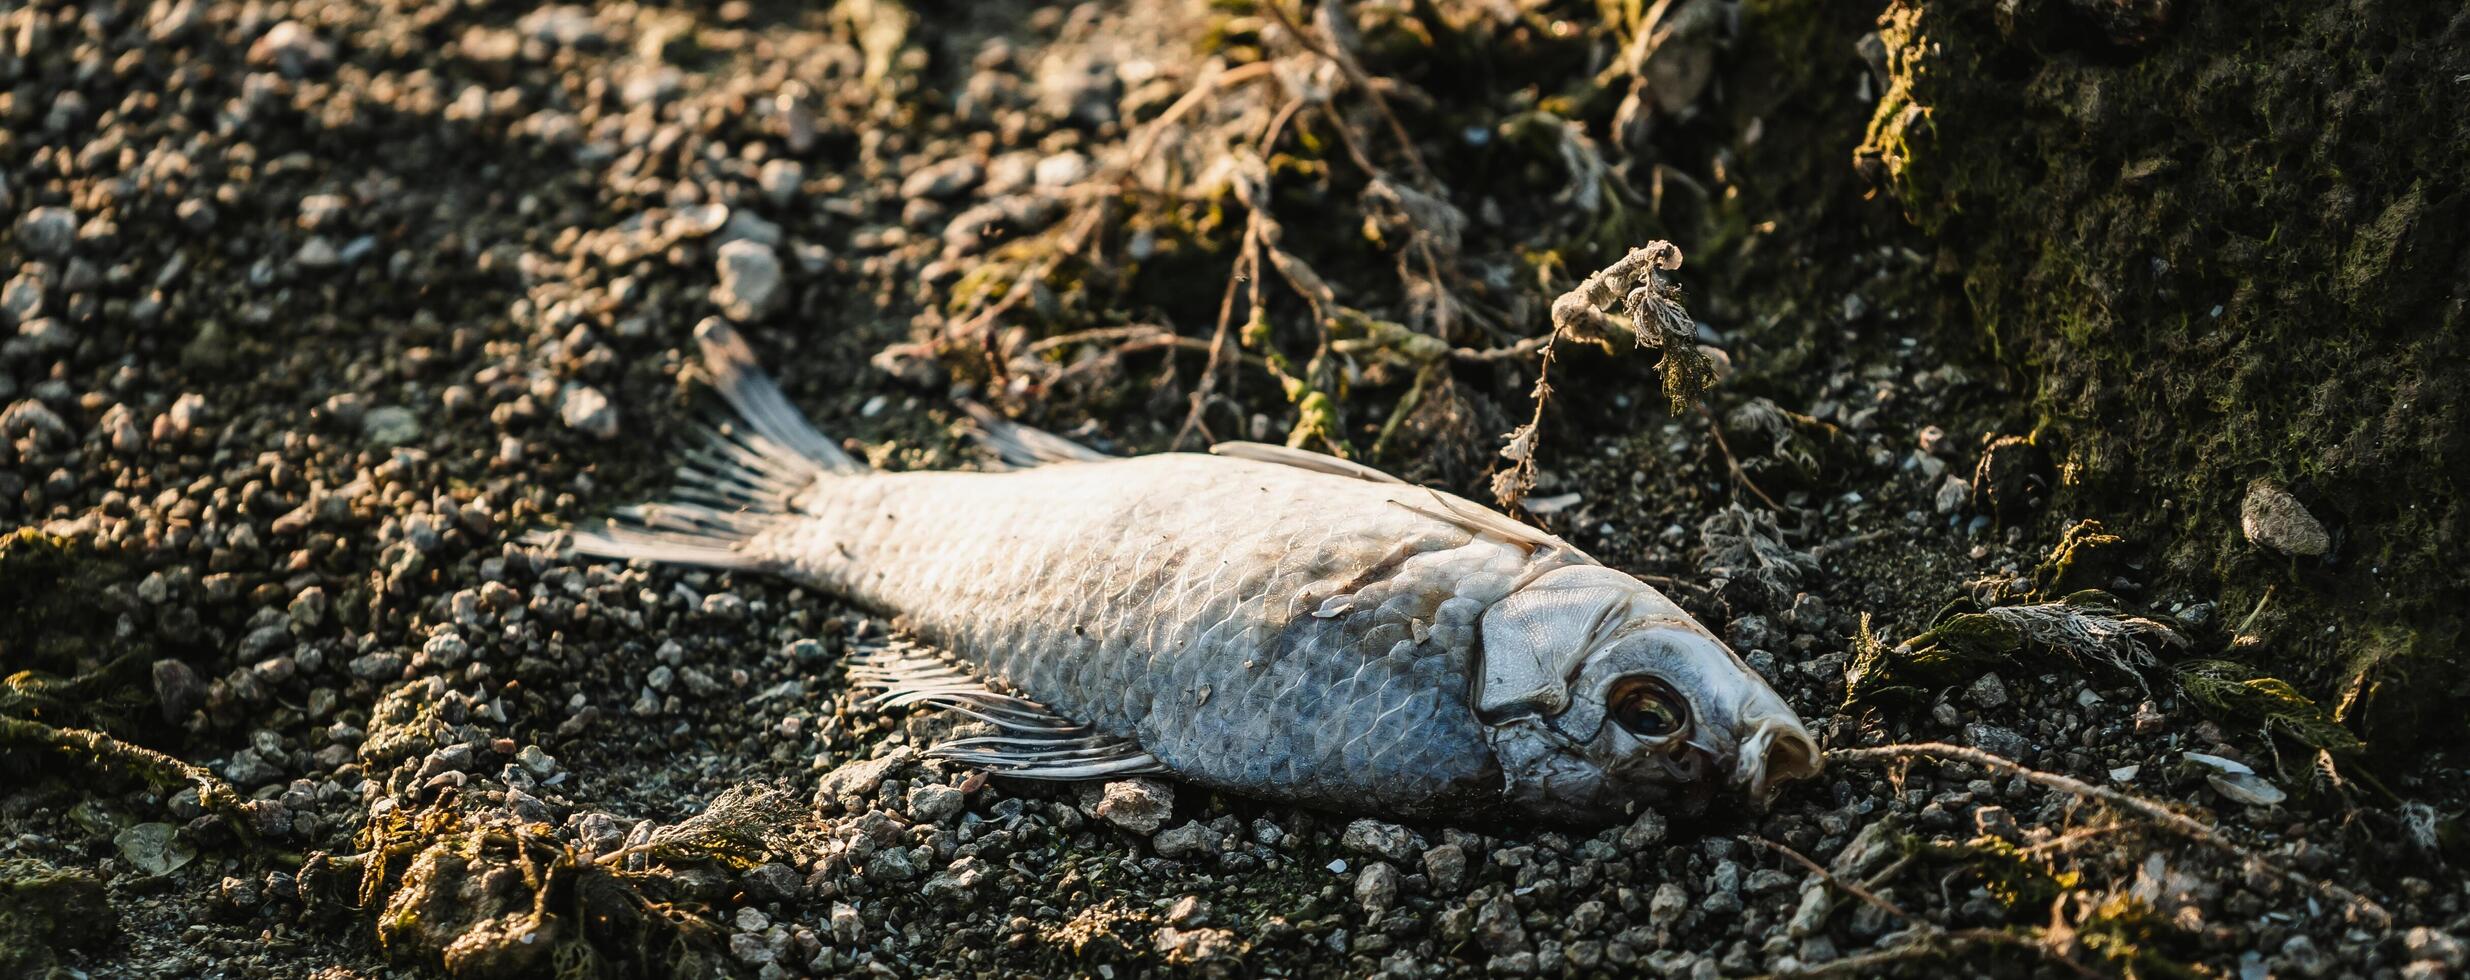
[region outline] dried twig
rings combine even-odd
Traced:
[[[2345,887],[2305,875],[2220,834],[2214,827],[2175,811],[2158,802],[2085,782],[2065,775],[2034,769],[1979,749],[1945,743],[1931,742],[1828,750],[1828,762],[1877,762],[1927,758],[1962,762],[2010,775],[2081,798],[2097,800],[2146,818],[2165,829],[2239,859],[2270,869],[2286,880],[2299,884],[2353,908],[2381,927],[2391,923],[2391,914],[2378,903]]]
[[[1771,509],[1779,511],[1785,509],[1755,483],[1748,475],[1731,449],[1723,431],[1723,427],[1702,404],[1698,409],[1709,425],[1709,430],[1726,464],[1729,474],[1738,485],[1748,490]]]
[[[1953,933],[1916,917],[1862,885],[1847,881],[1789,846],[1753,834],[1748,840],[1771,849],[1815,874],[1828,883],[1911,926],[1915,940],[1891,950],[1849,957],[1788,974],[1794,976],[1820,976],[1841,973],[1866,973],[1865,967],[1882,963],[1956,951],[1968,944],[2005,945],[2032,950],[2050,961],[2086,977],[2099,978],[2099,974],[2065,956],[2041,938],[1995,930],[1966,930]]]
[[[1995,946],[2020,949],[2042,954],[2084,976],[2097,977],[2102,975],[2080,964],[2058,957],[2041,937],[1992,928],[1915,932],[1911,941],[1890,948],[1849,956],[1785,973],[1771,974],[1766,976],[1803,978],[1841,976],[1869,977],[1881,975],[1883,967],[1896,963],[1953,956],[1974,948]]]
[[[1368,100],[1383,118],[1420,183],[1427,187],[1438,186],[1408,131],[1379,88],[1349,53],[1334,49],[1300,27],[1277,1],[1261,4],[1301,46],[1336,65],[1353,86],[1364,92]],[[1325,3],[1322,9],[1325,13],[1331,7]]]

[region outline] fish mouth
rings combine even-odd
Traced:
[[[1733,780],[1755,801],[1766,802],[1786,783],[1819,775],[1824,766],[1823,756],[1816,742],[1797,722],[1770,717],[1759,723],[1756,729],[1740,743]]]

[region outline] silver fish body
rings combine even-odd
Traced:
[[[1046,710],[1057,720],[955,754],[1028,775],[1075,777],[1152,770],[1243,794],[1348,811],[1429,817],[1505,808],[1581,823],[1611,818],[1639,806],[1702,799],[1727,777],[1755,792],[1816,769],[1816,749],[1788,707],[1716,638],[1652,588],[1598,564],[1571,546],[1472,503],[1336,460],[1272,447],[1106,459],[1047,435],[988,422],[1013,459],[1040,464],[1001,472],[875,472],[858,466],[799,423],[727,327],[708,322],[699,332],[721,388],[745,417],[689,468],[687,502],[635,511],[631,524],[576,535],[585,553],[684,561],[780,574],[894,614],[896,625],[966,668],[877,669],[880,685],[929,703],[971,706],[999,724]],[[1650,715],[1645,742],[1607,717],[1614,696]],[[1659,732],[1672,713],[1689,716],[1686,731]],[[1634,690],[1652,672],[1653,692]]]
[[[1566,557],[1546,555],[1399,506],[1430,506],[1429,494],[1402,484],[1374,484],[1273,463],[1195,454],[1165,454],[1102,462],[1064,462],[1003,474],[936,472],[873,475],[827,481],[801,502],[805,514],[748,544],[790,575],[897,614],[906,629],[1071,718],[1136,742],[1168,769],[1200,783],[1301,802],[1415,812],[1498,793],[1499,768],[1467,703],[1480,615],[1523,578]]]

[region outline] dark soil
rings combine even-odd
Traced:
[[[2466,15],[2421,4],[1966,3],[1360,4],[1343,18],[1253,5],[773,4],[35,3],[0,12],[0,687],[0,974],[45,976],[1310,975],[1640,974],[2442,976],[2465,966],[2461,625],[2463,355]],[[774,579],[564,560],[524,538],[657,495],[703,397],[693,324],[733,318],[820,427],[882,468],[974,466],[954,405],[968,397],[1122,453],[1285,438],[1484,498],[1506,432],[1528,419],[1551,298],[1650,239],[1676,242],[1699,341],[1728,367],[1698,407],[1669,411],[1658,352],[1558,341],[1525,512],[1717,626],[1836,749],[1943,740],[2158,803],[2214,829],[2217,848],[2138,811],[1965,762],[1838,762],[1767,806],[1610,829],[1387,824],[1142,781],[1076,788],[990,779],[916,758],[950,721],[867,710],[842,682],[841,654],[890,633],[883,619]],[[2149,650],[2055,644],[2012,625],[2022,609],[2145,628]],[[2322,554],[2276,551],[2290,507],[2322,526]]]

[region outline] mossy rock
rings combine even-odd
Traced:
[[[88,872],[60,868],[32,858],[0,858],[0,975],[15,977],[51,977],[62,966],[61,951],[95,947],[109,941],[119,930],[115,911],[107,904],[105,887]]]
[[[107,585],[127,579],[121,563],[95,555],[65,538],[27,526],[0,536],[0,596],[8,596],[7,615],[0,615],[0,675],[30,668],[64,676],[81,674],[117,652],[109,639],[118,609],[98,599]]]
[[[2424,735],[2460,740],[2463,726],[2425,724],[2470,701],[2458,655],[2470,593],[2455,556],[2470,527],[2463,496],[2470,431],[2461,425],[2470,386],[2470,239],[2470,116],[2460,112],[2458,79],[2470,74],[2470,7],[2396,2],[2181,4],[2156,17],[2094,17],[2083,3],[1899,0],[1879,19],[1888,81],[1855,165],[1891,190],[1914,222],[1934,236],[1978,327],[2002,358],[2034,380],[2042,431],[2051,434],[2058,481],[2050,513],[2098,516],[2128,540],[2159,548],[2161,585],[2216,593],[2233,616],[2272,590],[2274,615],[2259,620],[2258,665],[2293,677],[2376,743],[2397,749]],[[2239,532],[2240,489],[2261,476],[2281,481],[2334,532],[2331,555],[2297,562],[2250,544]]]

